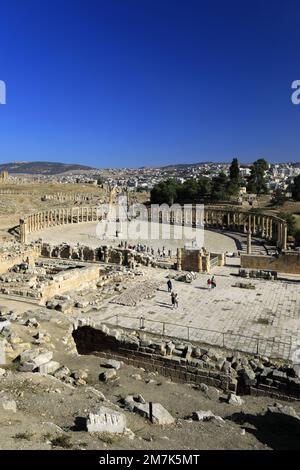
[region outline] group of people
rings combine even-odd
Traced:
[[[171,301],[172,309],[177,308],[178,308],[178,294],[173,291],[172,288],[172,284],[171,279],[168,279],[167,284],[168,292],[171,293]]]
[[[167,284],[167,289],[169,294],[170,292],[171,296],[171,301],[172,309],[177,308],[178,308],[178,294],[173,291],[173,288],[171,279],[168,279]],[[216,288],[216,281],[214,276],[213,276],[207,280],[208,289],[211,290],[215,288]]]
[[[124,248],[124,247],[129,249],[134,250],[138,252],[148,253],[152,252],[151,253],[153,256],[154,252],[153,248],[150,248],[148,245],[139,243],[135,245],[127,244],[127,241],[124,245],[123,241],[117,246],[120,248]]]
[[[162,249],[158,248],[157,251],[152,247],[147,246],[149,245],[138,243],[135,245],[133,245],[125,243],[125,245],[122,240],[117,247],[121,248],[125,248],[124,247],[129,249],[134,250],[139,253],[147,253],[152,255],[153,256],[158,255],[156,256],[166,258],[167,256],[171,256],[171,250],[166,251],[165,247],[163,245]]]

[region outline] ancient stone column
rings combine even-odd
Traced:
[[[233,216],[233,225],[235,231],[236,229],[236,214],[234,211]]]
[[[273,220],[274,219],[270,218],[270,227],[269,236],[271,240],[273,236]]]
[[[24,243],[23,244],[27,242],[27,220],[25,219],[20,219],[19,223],[20,231],[20,243]]]
[[[178,248],[177,251],[177,270],[180,271],[181,271],[182,267],[182,252],[181,248]]]
[[[198,251],[198,255],[197,264],[198,272],[202,272],[203,268],[202,270],[202,255],[201,250]]]
[[[282,249],[285,250],[287,249],[287,224],[285,223],[283,223],[283,236],[282,245]]]
[[[251,254],[251,231],[248,231],[247,234],[247,254]]]
[[[107,263],[108,263],[109,259],[109,251],[107,246],[105,246],[104,249],[104,262]]]
[[[268,239],[269,233],[268,224],[269,226],[268,221],[268,217],[265,217],[265,238]]]
[[[249,215],[248,220],[248,224],[247,241],[247,254],[251,254],[251,215]]]

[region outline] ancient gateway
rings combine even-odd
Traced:
[[[215,229],[224,229],[248,234],[247,235],[247,253],[251,255],[251,237],[255,235],[266,240],[271,241],[281,250],[286,250],[287,246],[287,224],[285,220],[275,216],[233,209],[222,209],[214,207],[206,207],[201,215],[202,219],[200,222],[205,227]],[[27,238],[30,233],[40,231],[52,227],[68,224],[95,222],[102,220],[106,216],[101,206],[87,206],[85,207],[59,208],[51,210],[47,210],[31,214],[20,220],[19,231],[20,243],[27,243]],[[194,226],[199,223],[195,208],[178,207],[177,209],[169,211],[166,205],[159,210],[158,216],[158,220],[165,223],[178,224],[188,223]],[[150,223],[152,212],[149,208],[146,215]]]

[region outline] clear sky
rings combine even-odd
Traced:
[[[43,160],[79,163],[100,167],[127,167],[203,161],[229,161],[235,156],[246,163],[262,156],[271,161],[299,160],[300,126],[300,107],[291,103],[291,82],[300,78],[300,0],[22,0],[0,0],[0,79],[7,83],[7,105],[0,105],[0,162]]]

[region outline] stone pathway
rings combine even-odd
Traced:
[[[255,284],[255,291],[231,286],[242,279],[233,275],[237,273],[238,268],[232,267],[217,267],[214,271],[217,287],[211,291],[207,288],[208,275],[200,274],[192,284],[188,284],[173,280],[173,290],[178,293],[179,301],[179,309],[171,309],[171,299],[164,283],[162,290],[157,290],[152,298],[143,300],[134,307],[119,305],[110,303],[102,306],[100,311],[92,314],[92,318],[101,321],[105,319],[112,324],[116,324],[118,315],[118,324],[124,327],[138,329],[141,324],[140,316],[144,318],[145,331],[153,332],[214,345],[214,344],[253,353],[258,352],[263,355],[288,359],[300,345],[300,283],[292,281],[279,281],[251,280],[251,284]],[[168,271],[150,268],[144,271],[151,280],[166,282]]]
[[[155,295],[157,289],[159,288],[160,282],[152,282],[147,280],[141,282],[137,285],[133,287],[128,289],[124,292],[119,295],[112,300],[111,303],[120,305],[133,307],[137,305],[141,301],[147,298],[149,298]]]

